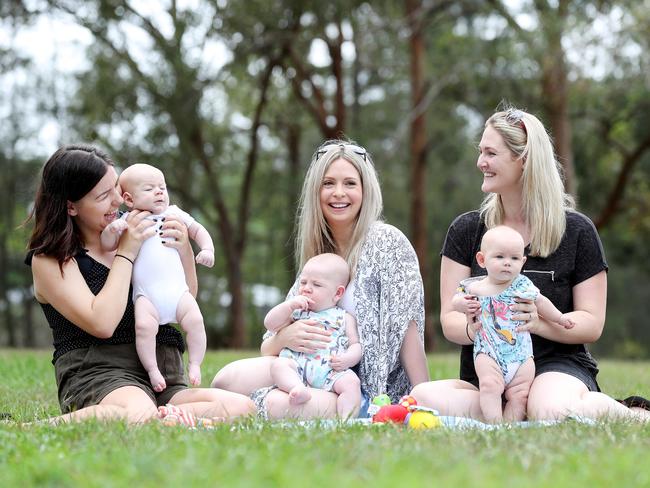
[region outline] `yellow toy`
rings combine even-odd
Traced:
[[[418,429],[428,429],[440,427],[442,425],[440,420],[433,412],[422,410],[415,410],[411,412],[406,420],[406,424],[407,424],[409,428]]]

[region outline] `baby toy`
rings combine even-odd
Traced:
[[[401,398],[397,405],[386,404],[385,394],[373,399],[372,406],[373,408],[368,410],[373,414],[372,419],[372,423],[386,423],[388,422],[402,424],[414,429],[422,429],[435,428],[442,425],[436,411],[425,407],[418,406],[416,400],[412,397],[407,395]]]

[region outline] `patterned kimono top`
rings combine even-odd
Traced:
[[[355,315],[363,354],[357,370],[363,392],[371,398],[386,392],[394,402],[410,391],[411,385],[399,360],[399,355],[408,325],[412,320],[416,325],[422,342],[424,334],[424,291],[417,256],[410,242],[400,230],[382,222],[376,222],[371,227],[364,243],[354,276],[355,285],[354,290]],[[293,296],[297,293],[299,283],[297,279],[286,298]],[[273,334],[267,331],[265,338]]]

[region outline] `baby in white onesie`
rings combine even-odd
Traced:
[[[157,365],[156,352],[156,336],[159,324],[178,323],[186,333],[189,360],[188,373],[190,383],[195,386],[201,383],[200,366],[206,351],[206,337],[203,318],[196,300],[189,291],[180,257],[176,249],[163,245],[160,229],[167,215],[175,214],[187,225],[189,237],[202,249],[195,258],[197,263],[212,267],[214,263],[214,247],[212,239],[206,229],[188,214],[175,206],[169,206],[169,198],[163,173],[155,167],[145,164],[134,164],[123,171],[118,179],[125,204],[131,209],[146,210],[153,214],[147,218],[155,220],[158,232],[144,242],[134,262],[132,279],[135,310],[136,349],[141,362],[147,371],[154,390],[160,392],[166,388],[166,382]],[[120,235],[127,227],[125,214],[122,219],[115,220],[104,229],[101,236],[103,249],[116,250]]]

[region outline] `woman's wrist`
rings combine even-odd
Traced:
[[[474,341],[474,339],[470,336],[469,327],[469,322],[470,321],[466,320],[466,325],[465,329],[467,337],[470,341],[472,344]]]
[[[132,265],[134,264],[134,259],[128,257],[124,254],[120,253],[116,253],[115,257],[117,258],[121,258],[127,261],[128,262]]]
[[[280,352],[283,347],[279,347],[278,340],[277,342],[278,337],[276,333],[263,341],[260,350],[262,356],[278,356]]]

